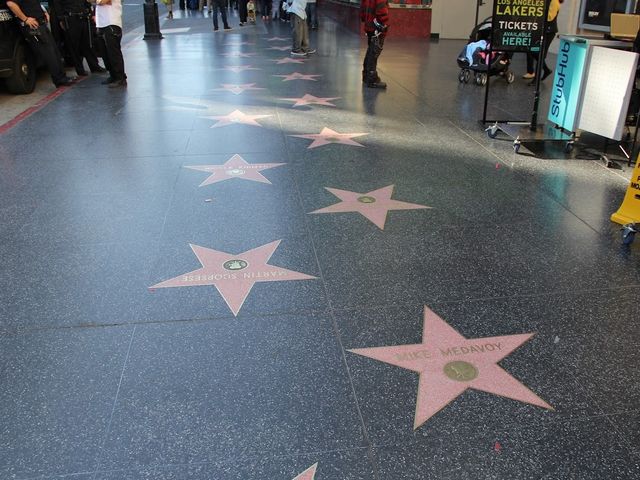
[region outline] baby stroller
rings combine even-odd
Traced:
[[[468,43],[463,49],[458,56],[457,61],[460,71],[458,77],[459,83],[469,83],[472,71],[474,75],[474,83],[477,85],[485,85],[489,77],[498,75],[503,77],[509,84],[513,82],[515,78],[514,72],[509,69],[511,57],[507,52],[492,51],[489,59],[491,32],[492,27],[491,23],[492,19],[489,17],[476,26],[472,31]]]

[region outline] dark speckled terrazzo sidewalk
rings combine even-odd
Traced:
[[[484,99],[478,86],[458,84],[455,59],[462,42],[388,39],[379,69],[388,91],[365,90],[360,82],[364,41],[325,18],[310,40],[319,53],[299,63],[288,63],[289,25],[278,22],[240,28],[234,15],[231,32],[213,32],[210,19],[197,15],[163,23],[163,41],[134,40],[124,49],[129,87],[108,90],[90,76],[0,137],[0,479],[149,480],[640,479],[640,292],[639,245],[622,248],[618,227],[608,221],[624,195],[629,171],[608,170],[579,154],[514,155],[509,138],[488,139],[478,124]],[[519,77],[512,86],[496,78],[490,116],[529,118],[531,91]],[[514,70],[521,74],[525,59],[515,57]],[[544,86],[541,117],[549,94]]]

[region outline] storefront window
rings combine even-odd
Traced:
[[[633,9],[634,0],[582,0],[581,4],[580,21],[580,28],[591,30],[610,31],[610,18],[612,13],[632,13]]]

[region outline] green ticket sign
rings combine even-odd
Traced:
[[[544,24],[545,4],[550,0],[495,0],[492,21],[492,50],[523,52],[538,52],[540,48]]]

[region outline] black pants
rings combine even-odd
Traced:
[[[248,11],[247,6],[248,0],[238,0],[238,10],[241,24],[242,23],[246,23],[247,21],[248,15]]]
[[[218,11],[220,11],[224,28],[229,28],[227,17],[227,13],[226,0],[213,0],[213,5],[212,3],[213,11],[212,16],[214,29],[218,29]],[[246,14],[245,16],[245,22],[246,20]]]
[[[368,46],[363,65],[363,81],[366,83],[375,83],[380,81],[377,71],[377,61],[383,49],[384,39],[384,35],[375,36],[373,32],[367,32],[368,42]]]
[[[46,26],[45,18],[37,19],[40,25],[36,35],[32,35],[33,31],[27,26],[22,26],[22,33],[27,43],[34,53],[41,58],[47,67],[53,82],[57,86],[67,79],[64,69],[60,53],[50,32]]]
[[[260,0],[260,10],[261,16],[265,16],[270,17],[272,12],[271,13],[272,7],[272,0]]]
[[[527,67],[527,73],[535,73],[534,64],[534,60],[538,60],[537,59],[540,54],[543,62],[543,68],[545,72],[551,70],[546,63],[546,57],[550,46],[555,37],[555,36],[558,31],[557,25],[557,21],[555,19],[547,24],[547,30],[545,33],[544,45],[543,43],[541,51],[536,55],[531,53],[527,53],[526,63]]]
[[[98,29],[98,34],[103,43],[105,55],[103,58],[106,67],[110,74],[110,76],[113,80],[118,81],[124,80],[127,78],[125,71],[124,61],[121,49],[122,30],[119,26],[112,25]]]
[[[91,47],[91,34],[88,16],[72,15],[67,15],[63,19],[65,43],[77,73],[79,74],[84,71],[83,58],[86,58],[90,69],[93,71],[97,70],[99,66],[97,59]]]

